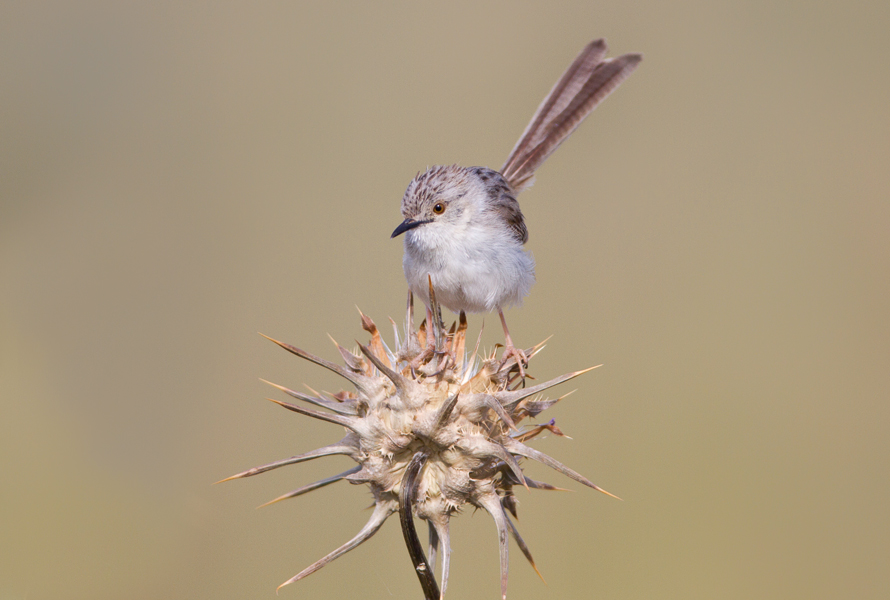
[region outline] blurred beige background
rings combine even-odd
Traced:
[[[602,2],[397,4],[269,3],[2,3],[0,20],[0,599],[274,598],[274,587],[352,536],[367,519],[368,492],[343,483],[257,512],[253,506],[350,465],[342,456],[284,469],[257,478],[211,487],[222,476],[340,439],[338,428],[290,414],[262,399],[272,392],[257,378],[336,391],[340,382],[261,339],[257,330],[335,359],[327,332],[343,343],[363,338],[355,305],[380,322],[401,317],[405,295],[400,242],[390,240],[403,190],[416,171],[440,162],[499,167],[543,95],[587,40],[604,35],[615,54],[641,51],[646,61],[540,171],[535,188],[522,195],[539,281],[523,307],[507,313],[515,339],[526,345],[554,336],[532,371],[542,378],[602,362],[606,366],[561,389],[578,391],[550,414],[574,440],[548,438],[537,445],[625,499],[615,502],[532,464],[530,474],[576,490],[571,493],[520,493],[521,528],[549,585],[542,584],[513,547],[509,598],[887,598],[890,593],[890,166],[890,4],[883,2]],[[309,578],[281,591],[281,598],[420,598],[397,524],[392,520],[373,540]],[[455,552],[449,598],[496,598],[498,593],[496,534],[487,515],[467,512],[454,520]],[[474,316],[474,333],[485,318],[487,346],[499,341],[497,317]]]

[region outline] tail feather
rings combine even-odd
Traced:
[[[515,190],[519,191],[529,184],[535,172],[556,149],[604,99],[628,77],[642,59],[642,54],[629,54],[610,59],[604,59],[607,49],[605,41],[600,39],[588,44],[566,71],[541,104],[502,168],[501,173]]]

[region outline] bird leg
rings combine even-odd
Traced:
[[[498,308],[498,311],[505,335],[505,349],[502,358],[501,366],[503,366],[511,356],[515,358],[520,377],[524,380],[525,376],[524,366],[528,366],[528,358],[523,351],[515,347],[512,341],[505,319],[502,309]]]
[[[436,351],[436,337],[433,322],[433,313],[430,307],[426,307],[426,330],[427,342],[426,346],[422,352],[416,356],[410,362],[410,368],[417,370],[434,356]]]

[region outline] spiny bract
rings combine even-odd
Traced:
[[[449,517],[467,503],[485,510],[493,517],[499,537],[502,598],[506,597],[509,533],[537,572],[532,556],[507,513],[517,516],[513,486],[549,490],[560,489],[524,476],[519,462],[523,457],[536,460],[591,488],[603,491],[580,474],[523,443],[544,431],[563,435],[553,422],[519,427],[521,420],[538,415],[561,399],[541,399],[538,393],[590,370],[573,372],[538,385],[524,387],[514,358],[499,360],[493,356],[477,359],[478,341],[472,355],[466,352],[466,319],[444,332],[439,317],[431,333],[423,322],[419,331],[414,331],[410,301],[405,336],[401,342],[394,322],[396,352],[385,345],[373,321],[361,314],[363,328],[372,335],[368,346],[359,344],[360,355],[336,345],[346,365],[340,366],[282,342],[271,340],[289,352],[333,371],[351,382],[356,390],[316,396],[269,384],[295,399],[327,410],[321,411],[279,400],[271,400],[291,411],[346,427],[346,437],[331,445],[239,473],[222,481],[252,476],[276,468],[330,455],[347,455],[359,464],[347,471],[299,488],[268,503],[291,498],[344,479],[354,484],[369,484],[376,506],[369,521],[354,538],[285,582],[283,586],[304,578],[369,539],[390,515],[400,511],[405,540],[427,598],[445,597],[450,560]],[[430,559],[427,563],[414,529],[412,515],[429,522]],[[431,567],[441,542],[441,595]],[[436,353],[422,351],[426,339],[435,340]],[[526,356],[533,357],[544,344],[526,350]]]

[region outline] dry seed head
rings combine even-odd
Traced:
[[[358,465],[344,472],[294,490],[267,503],[292,498],[344,479],[355,484],[369,484],[376,506],[368,523],[354,538],[281,585],[298,581],[370,538],[391,514],[402,512],[403,533],[427,598],[445,597],[450,559],[449,518],[466,503],[485,510],[493,517],[499,536],[502,597],[506,598],[508,534],[514,538],[523,554],[537,571],[529,551],[507,513],[517,516],[513,486],[549,490],[561,489],[523,476],[520,459],[534,459],[592,488],[603,491],[581,475],[524,443],[544,431],[564,435],[554,422],[521,426],[523,419],[536,416],[560,400],[542,400],[538,394],[587,371],[569,373],[542,384],[526,387],[514,358],[479,357],[466,353],[466,317],[446,332],[440,322],[432,324],[435,352],[424,351],[428,334],[426,321],[417,332],[413,328],[410,301],[403,340],[395,333],[395,351],[384,343],[374,322],[361,314],[363,328],[372,335],[357,355],[336,344],[346,366],[338,365],[276,340],[269,339],[295,355],[336,372],[354,385],[355,389],[322,398],[266,382],[291,397],[316,408],[278,400],[274,402],[294,412],[344,426],[347,434],[340,441],[316,450],[244,471],[222,481],[252,476],[279,467],[331,455],[348,455]],[[441,543],[441,593],[417,539],[411,515],[427,521],[430,531],[430,562],[434,563]],[[524,352],[530,359],[544,347],[540,344]]]

